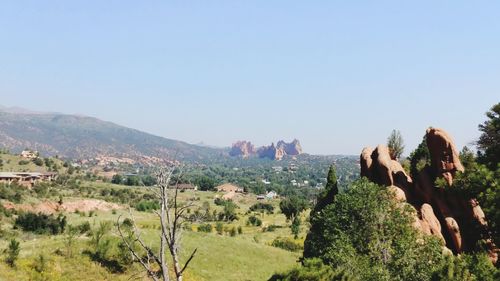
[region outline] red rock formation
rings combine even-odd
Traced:
[[[296,139],[294,139],[291,143],[287,143],[282,140],[278,141],[277,145],[275,146],[279,149],[285,150],[284,151],[287,156],[288,155],[295,156],[293,155],[298,155],[302,154],[302,148],[299,141]]]
[[[421,229],[425,234],[434,235],[441,239],[444,243],[446,241],[445,240],[441,232],[442,230],[441,225],[435,214],[433,209],[431,205],[430,205],[426,203],[424,204],[423,204],[420,210],[420,223],[422,227]]]
[[[361,176],[368,178],[379,185],[390,186],[394,185],[403,188],[406,194],[408,187],[412,181],[410,177],[406,173],[400,163],[391,159],[388,147],[380,144],[375,150],[368,148],[364,148],[360,157],[361,172]]]
[[[370,179],[372,178],[371,171],[372,160],[371,157],[373,150],[371,147],[366,147],[362,150],[360,158],[361,175]]]
[[[279,148],[274,145],[272,142],[271,146],[265,146],[260,148],[257,152],[260,158],[268,158],[274,160],[281,160],[286,154],[284,148]]]
[[[400,201],[405,200],[415,208],[417,215],[414,226],[425,234],[434,235],[445,242],[446,246],[455,253],[469,252],[473,250],[479,240],[484,240],[491,260],[496,263],[498,259],[498,249],[492,241],[488,229],[488,225],[483,212],[477,201],[472,198],[465,198],[455,193],[451,193],[444,189],[436,187],[434,183],[436,178],[444,178],[451,187],[456,172],[463,172],[464,168],[459,159],[457,151],[451,138],[444,130],[431,128],[426,131],[426,139],[431,158],[431,165],[426,167],[417,174],[413,175],[414,179],[408,176],[402,167],[398,162],[391,159],[387,146],[380,145],[374,150],[365,147],[360,155],[361,175],[378,184],[387,186],[395,192],[396,199]]]
[[[459,159],[459,155],[451,138],[444,130],[435,128],[428,128],[426,135],[426,140],[429,151],[431,155],[432,166],[435,172],[441,175],[448,183],[451,186],[454,174],[458,171],[463,172],[464,168]]]
[[[254,146],[251,142],[245,141],[238,141],[232,145],[230,152],[229,151],[230,156],[240,156],[244,158],[246,158],[250,156],[251,155],[256,153]]]
[[[239,156],[245,158],[249,157],[253,155],[257,155],[261,158],[269,158],[275,160],[280,160],[286,155],[294,156],[302,154],[302,148],[298,140],[294,139],[291,143],[287,143],[281,140],[277,143],[276,147],[273,142],[270,146],[265,146],[261,147],[256,150],[253,145],[249,142],[245,141],[239,141],[233,144],[230,153],[229,151],[230,156]]]

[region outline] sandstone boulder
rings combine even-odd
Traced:
[[[453,179],[453,177],[457,171],[463,172],[464,168],[460,161],[459,156],[452,139],[444,130],[436,128],[429,128],[426,133],[426,140],[429,151],[431,155],[431,166],[436,174],[442,176],[447,182],[451,186]]]
[[[444,242],[445,242],[445,240],[442,234],[441,224],[440,223],[438,219],[434,213],[434,211],[431,205],[427,203],[423,204],[420,210],[421,217],[422,231],[426,234],[433,235],[439,238]]]

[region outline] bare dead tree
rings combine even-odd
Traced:
[[[159,243],[160,247],[157,253],[149,246],[144,241],[141,237],[141,233],[136,224],[135,218],[129,209],[129,212],[132,223],[132,239],[127,238],[122,229],[119,216],[117,225],[119,234],[132,255],[142,266],[150,278],[154,280],[161,280],[166,281],[170,280],[168,266],[166,250],[168,250],[172,259],[175,276],[177,281],[182,281],[184,273],[192,260],[195,256],[197,249],[194,250],[186,261],[182,267],[180,257],[180,245],[184,223],[186,222],[184,214],[186,210],[193,206],[192,201],[182,205],[178,200],[179,186],[178,179],[175,184],[171,185],[172,177],[179,166],[175,165],[167,168],[159,168],[155,173],[157,184],[151,189],[154,195],[160,203],[160,209],[155,212],[159,219],[160,223]]]

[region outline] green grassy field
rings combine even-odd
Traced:
[[[246,225],[249,214],[247,214],[248,208],[257,201],[254,195],[246,195],[234,201],[239,207],[237,211],[240,220],[225,224],[227,228],[242,226],[243,233],[232,237],[228,234],[220,235],[215,232],[209,233],[197,232],[197,224],[192,224],[189,230],[184,230],[181,248],[184,258],[194,249],[198,249],[197,254],[186,273],[185,280],[267,280],[273,273],[287,270],[296,265],[300,254],[273,247],[269,244],[278,236],[291,237],[289,225],[284,215],[279,214],[279,200],[270,201],[276,208],[274,214],[257,214],[263,220],[263,225],[259,227]],[[0,280],[127,280],[135,278],[144,279],[141,268],[136,264],[127,269],[125,273],[113,274],[81,252],[88,248],[88,237],[83,236],[79,237],[75,246],[74,256],[70,258],[55,254],[56,250],[65,250],[65,235],[50,236],[44,235],[36,235],[17,231],[16,237],[21,243],[21,253],[17,268],[13,269],[7,266],[4,262],[0,262]],[[151,213],[134,211],[133,214],[145,240],[153,246],[158,244],[159,225],[155,215]],[[99,211],[93,216],[72,213],[67,215],[69,225],[77,225],[87,221],[94,227],[102,221],[109,221],[116,222],[119,216],[128,216],[128,210],[124,209],[116,212],[107,212]],[[196,205],[200,206],[205,202],[209,202],[212,210],[221,210],[222,208],[214,204],[214,198],[221,195],[214,192],[187,191],[180,194],[181,201],[196,198]],[[33,269],[37,263],[36,259],[42,252],[47,258],[47,268],[44,273],[40,273]],[[279,227],[272,232],[263,232],[263,226],[275,225]],[[9,237],[4,237],[0,242],[0,249],[6,249]],[[109,234],[115,241],[119,239],[115,229]],[[302,227],[302,232],[298,241],[302,241],[305,235],[306,227]],[[2,229],[11,229],[12,225],[2,222]],[[104,184],[91,183],[95,186],[108,186]]]

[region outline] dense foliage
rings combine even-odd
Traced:
[[[249,209],[250,211],[259,212],[265,212],[269,214],[272,214],[274,211],[274,207],[273,205],[268,203],[258,202],[250,207]]]
[[[61,215],[56,217],[53,215],[49,215],[41,213],[37,214],[29,212],[23,213],[18,216],[15,221],[14,226],[20,228],[25,231],[34,232],[40,234],[56,234],[63,233],[67,224],[65,216]]]
[[[409,157],[410,165],[410,172],[412,176],[414,176],[425,167],[425,166],[430,165],[430,154],[429,150],[427,146],[426,138],[424,137],[422,141],[415,150],[411,153]]]
[[[271,245],[275,247],[280,248],[285,250],[294,252],[299,251],[303,249],[303,246],[292,239],[284,237],[277,237],[276,240],[275,238],[271,244]]]
[[[138,203],[137,203],[135,207],[137,211],[148,212],[155,211],[153,210],[158,210],[160,207],[160,205],[158,201],[152,200],[142,200]]]
[[[276,274],[271,277],[268,281],[325,281],[348,280],[353,280],[355,279],[350,279],[348,275],[343,272],[337,272],[332,269],[332,267],[325,265],[320,259],[314,258],[316,259],[311,259],[305,260],[302,267],[298,267],[284,274]]]
[[[308,207],[308,205],[307,201],[295,196],[291,196],[291,197],[284,199],[281,201],[279,206],[282,213],[286,216],[287,220],[292,220]]]
[[[497,244],[500,243],[500,167],[495,170],[491,170],[486,166],[477,162],[472,152],[465,148],[460,154],[460,158],[464,166],[465,170],[463,173],[457,173],[453,183],[453,189],[445,189],[449,192],[460,192],[468,197],[477,199],[488,221],[494,240]]]
[[[434,237],[422,237],[411,227],[412,219],[411,209],[406,206],[400,206],[387,189],[374,184],[364,179],[353,184],[345,193],[341,193],[336,196],[332,203],[317,213],[311,215],[311,229],[305,242],[304,258],[320,258],[324,263],[358,277],[362,280],[428,280],[442,260],[440,243]]]
[[[492,107],[486,114],[489,119],[479,126],[479,128],[482,133],[477,143],[478,149],[478,158],[480,162],[486,165],[489,169],[494,170],[498,169],[498,164],[500,160],[500,103],[498,103]]]

